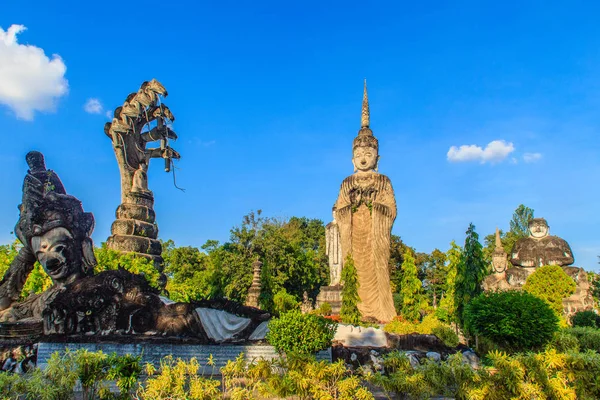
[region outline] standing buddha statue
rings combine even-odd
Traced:
[[[378,151],[378,141],[369,127],[370,119],[367,89],[365,80],[362,110],[361,127],[353,143],[353,154],[354,174],[346,178],[342,183],[337,201],[335,205],[337,221],[339,225],[343,256],[342,260],[351,255],[357,271],[359,287],[358,292],[360,300],[358,308],[363,318],[373,318],[382,322],[388,322],[396,316],[390,282],[388,267],[390,252],[390,241],[391,231],[397,212],[393,188],[389,178],[377,172],[379,158]]]

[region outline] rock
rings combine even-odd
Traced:
[[[441,356],[439,353],[435,352],[427,352],[426,355],[426,357],[436,362],[440,362],[441,360]]]
[[[351,325],[339,324],[335,335],[334,340],[338,341],[346,347],[387,347],[388,344],[386,335],[383,330],[370,327],[368,328],[353,326]]]
[[[407,356],[411,365],[413,368],[417,368],[420,364],[420,361],[418,355],[419,352],[415,351],[408,351],[404,353],[407,355]]]
[[[468,364],[474,369],[478,369],[480,365],[480,360],[476,353],[470,350],[468,350],[462,353],[463,363]]]

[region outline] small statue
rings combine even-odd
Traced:
[[[303,300],[300,307],[301,307],[301,312],[305,314],[308,313],[312,312],[314,309],[312,302],[309,297],[307,292],[305,291],[304,290],[303,296]]]
[[[343,254],[342,261],[350,254],[356,267],[359,286],[358,293],[360,300],[358,307],[363,318],[373,318],[382,322],[387,322],[393,319],[396,315],[391,289],[389,274],[390,241],[391,231],[397,212],[393,188],[389,178],[376,172],[379,159],[378,148],[378,141],[369,127],[369,107],[365,80],[361,124],[361,128],[353,143],[353,161],[355,173],[345,179],[342,183],[337,201],[335,205],[337,222],[339,226]]]
[[[530,268],[535,268],[547,265],[552,265],[567,266],[574,263],[574,259],[572,251],[568,243],[560,237],[549,235],[549,227],[545,218],[532,218],[528,224],[529,230],[529,236],[518,240],[513,247],[511,254],[511,263],[515,266]]]
[[[147,175],[148,165],[146,161],[141,161],[139,167],[135,172],[133,176],[132,188],[131,191],[137,193],[149,193],[150,191],[148,188],[148,179]]]
[[[340,239],[340,233],[338,224],[336,220],[336,210],[333,206],[333,220],[326,227],[326,254],[328,257],[328,261],[330,272],[330,282],[329,286],[336,286],[340,285],[342,264],[342,253]]]

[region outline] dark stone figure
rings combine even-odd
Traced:
[[[515,244],[511,252],[511,262],[514,266],[527,267],[540,267],[546,265],[553,265],[566,266],[574,263],[574,259],[572,251],[568,243],[560,237],[549,235],[549,227],[545,218],[534,218],[529,223],[529,237],[518,240]]]
[[[95,259],[91,236],[94,226],[93,214],[84,211],[80,201],[66,192],[57,175],[45,167],[41,153],[31,151],[26,158],[30,168],[23,183],[23,201],[19,208],[20,216],[15,231],[23,246],[0,283],[0,338],[30,338],[37,335],[149,335],[193,337],[205,343],[243,340],[248,339],[261,324],[270,317],[268,313],[242,306],[210,302],[176,303],[160,297],[158,289],[151,287],[143,276],[130,273],[122,269],[102,272],[94,276]],[[53,281],[53,286],[41,294],[31,295],[24,301],[18,302],[24,284],[37,260]],[[207,320],[206,326],[201,319],[200,314]]]

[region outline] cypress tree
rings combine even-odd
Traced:
[[[472,299],[483,292],[482,283],[487,274],[487,267],[483,258],[483,247],[479,241],[479,237],[475,230],[475,226],[471,223],[466,232],[466,236],[464,248],[461,257],[461,259],[457,266],[457,274],[455,284],[455,302],[458,321],[464,327],[464,319],[463,312],[466,304]]]
[[[404,254],[404,260],[402,264],[402,279],[401,286],[402,304],[401,311],[402,315],[406,320],[413,321],[418,321],[420,318],[420,314],[421,304],[423,300],[423,290],[422,283],[418,278],[418,273],[414,258],[410,250],[407,249]]]
[[[351,255],[349,254],[346,259],[343,267],[341,279],[343,287],[342,290],[342,303],[340,313],[340,315],[342,322],[350,324],[357,324],[360,322],[361,316],[357,306],[360,300],[358,294],[358,288],[359,286],[356,267],[355,266]]]

